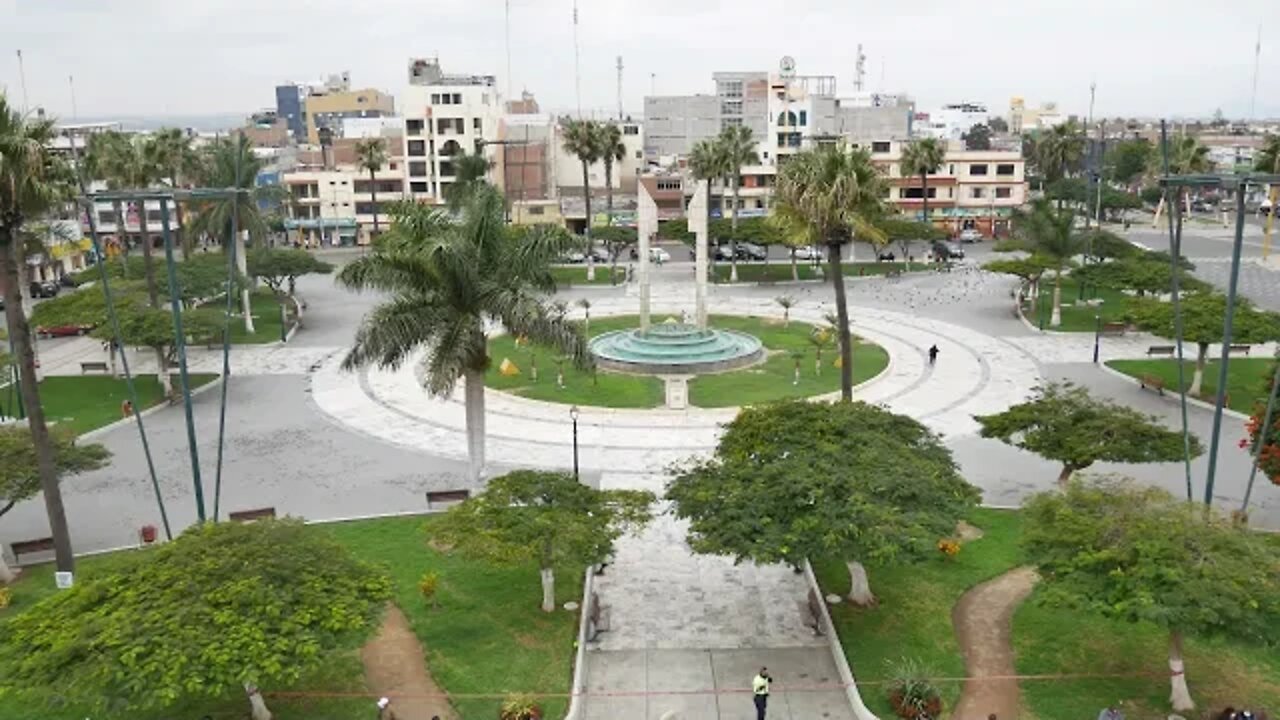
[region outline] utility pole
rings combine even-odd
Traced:
[[[624,68],[622,56],[617,56],[617,91],[618,113],[618,120],[622,121],[624,117],[623,102],[623,70]]]
[[[854,90],[859,93],[864,90],[866,69],[866,57],[863,51],[863,45],[859,43],[856,50],[855,63]]]
[[[651,73],[651,96],[656,95],[656,73]]]
[[[1255,62],[1252,87],[1250,114],[1250,120],[1256,119],[1256,97],[1259,75],[1259,66],[1262,28],[1259,24],[1255,48]]]
[[[75,90],[74,79],[72,75],[68,75],[71,99],[72,117],[73,120],[77,119],[78,115]]]
[[[505,0],[505,32],[506,54],[507,69],[506,80],[506,88],[507,102],[513,101],[512,88],[511,51],[510,30],[510,0]]]
[[[22,52],[19,48],[16,52],[23,100],[22,110],[24,115],[29,111],[28,101],[27,88],[25,78],[25,72]]]
[[[575,90],[578,120],[582,118],[581,88],[580,79],[580,63],[579,40],[578,36],[579,16],[577,1],[575,0],[573,7],[573,27],[574,49],[575,77]]]

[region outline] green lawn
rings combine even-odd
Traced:
[[[361,558],[385,565],[393,580],[394,600],[404,612],[425,647],[429,671],[447,693],[497,695],[494,699],[459,699],[454,704],[463,720],[492,720],[507,692],[568,694],[571,684],[578,614],[561,610],[549,615],[540,611],[541,593],[537,568],[533,564],[509,569],[469,562],[433,549],[427,542],[431,518],[407,517],[314,526],[314,532],[327,532]],[[373,717],[373,698],[276,698],[271,692],[366,693],[358,652],[341,652],[326,658],[323,668],[290,688],[263,687],[269,705],[279,720],[360,720]],[[220,702],[185,705],[154,713],[104,714],[82,706],[49,704],[57,696],[48,688],[27,696],[0,696],[0,718],[7,720],[167,720],[171,718],[198,718],[207,712],[217,720],[242,720],[248,708],[238,691]],[[0,612],[0,635],[5,619],[53,593],[52,566],[33,567],[13,588],[13,605]],[[136,560],[142,553],[126,552],[80,559],[76,569],[81,579]],[[557,603],[581,600],[582,570],[557,568]],[[438,607],[428,608],[416,588],[424,572],[439,573]],[[543,703],[547,718],[562,717],[567,707],[566,698],[549,698]]]
[[[48,420],[71,428],[79,435],[121,419],[121,404],[128,398],[127,385],[123,378],[92,376],[47,376],[39,385],[42,404]],[[155,375],[135,376],[135,385],[142,410],[164,402],[160,384]],[[217,378],[215,374],[193,374],[189,376],[193,390]],[[174,387],[179,387],[176,371],[173,376]],[[9,403],[6,395],[2,402]]]
[[[255,331],[251,333],[246,333],[239,303],[230,324],[231,344],[262,344],[282,341],[282,321],[279,303],[273,292],[267,289],[260,289],[253,292],[250,297]],[[220,304],[225,301],[213,301]],[[219,304],[219,309],[226,307]]]
[[[793,280],[791,261],[778,261],[769,263],[751,262],[739,262],[738,273],[740,282],[779,282]],[[894,270],[905,271],[905,262],[850,262],[841,264],[847,277],[854,277],[872,275],[883,275]],[[796,267],[798,280],[810,280],[824,278],[828,266],[825,262],[821,264],[821,274],[817,271],[811,261],[799,261]],[[732,269],[727,261],[717,261],[714,266],[713,277],[717,283],[727,283]],[[911,272],[919,272],[933,269],[925,263],[911,263]]]
[[[1272,373],[1274,359],[1234,357],[1228,364],[1227,405],[1231,409],[1244,413],[1253,413],[1256,403],[1266,403],[1267,391],[1274,377]],[[1153,359],[1149,360],[1114,360],[1107,363],[1109,367],[1133,377],[1153,375],[1162,379],[1167,390],[1175,393],[1179,391],[1177,359]],[[1208,361],[1204,375],[1201,398],[1209,402],[1216,401],[1220,362]],[[1184,378],[1188,388],[1192,380],[1195,364],[1194,360],[1184,360]],[[1189,352],[1195,353],[1194,349],[1187,348]]]
[[[867,705],[882,717],[892,717],[883,689],[887,662],[909,657],[920,659],[940,677],[963,677],[964,666],[950,618],[955,601],[971,586],[1021,565],[1021,518],[1017,512],[978,509],[969,520],[986,532],[982,539],[966,543],[954,560],[940,556],[918,565],[869,569],[872,588],[881,604],[864,610],[844,603],[831,607],[832,616]],[[1014,614],[1013,639],[1017,670],[1021,675],[1103,673],[1130,676],[1117,678],[1024,680],[1021,685],[1028,716],[1043,720],[1075,720],[1093,717],[1110,702],[1118,702],[1128,718],[1163,718],[1168,714],[1167,637],[1157,626],[1109,621],[1091,613],[1043,606],[1038,591]],[[1218,640],[1187,638],[1185,652],[1190,688],[1200,708],[1219,709],[1226,705],[1275,708],[1280,702],[1280,650]],[[824,561],[813,564],[825,592],[848,593],[848,575],[842,562]],[[945,712],[959,696],[961,682],[941,682]]]
[[[558,286],[563,287],[568,287],[576,285],[610,285],[610,264],[596,264],[595,280],[587,281],[587,269],[585,264],[556,266],[552,267],[552,274]],[[617,280],[615,284],[625,284],[626,272],[626,266],[623,262],[616,267]]]
[[[831,364],[838,356],[833,343],[824,350],[822,375],[814,375],[814,349],[808,340],[813,326],[793,321],[786,329],[777,320],[728,316],[712,316],[712,326],[748,332],[760,338],[770,355],[763,364],[731,372],[700,376],[689,383],[690,403],[698,407],[729,407],[795,397],[805,397],[839,390],[839,369]],[[622,408],[652,408],[664,405],[664,385],[657,377],[605,372],[587,373],[565,364],[565,388],[556,387],[556,355],[538,347],[517,347],[514,338],[503,335],[489,341],[492,366],[486,375],[486,386],[533,399],[570,404]],[[877,345],[858,343],[854,351],[855,383],[877,375],[888,363],[887,353]],[[590,325],[591,335],[638,327],[636,315],[593,319]],[[804,352],[800,384],[793,384],[795,361],[789,356],[792,349]],[[521,373],[507,377],[499,370],[504,359],[509,359]],[[535,383],[532,370],[536,363],[538,375]],[[666,319],[655,316],[655,323]]]
[[[1084,301],[1102,300],[1102,304],[1095,306],[1086,305],[1080,299],[1080,287],[1075,281],[1064,277],[1062,283],[1061,326],[1050,327],[1053,293],[1053,282],[1051,277],[1047,277],[1040,282],[1040,306],[1037,313],[1032,311],[1029,298],[1023,305],[1024,316],[1033,325],[1048,330],[1063,332],[1095,332],[1095,316],[1100,317],[1102,323],[1126,321],[1127,313],[1127,300],[1131,297],[1120,291],[1090,286],[1085,289]]]

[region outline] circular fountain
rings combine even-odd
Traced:
[[[590,346],[599,367],[617,371],[646,374],[697,374],[732,370],[756,363],[765,356],[761,341],[753,336],[729,330],[702,329],[690,324],[667,321],[650,327],[646,332],[638,329],[609,332],[591,339]]]

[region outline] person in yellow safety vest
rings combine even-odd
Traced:
[[[753,679],[752,684],[753,697],[757,715],[757,720],[765,720],[766,716],[766,711],[770,685],[772,678],[767,672],[767,668],[762,667]]]

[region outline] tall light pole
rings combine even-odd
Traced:
[[[578,6],[575,0],[573,7],[573,27],[574,49],[575,81],[575,90],[577,110],[577,117],[581,120],[582,114],[580,74],[580,62],[578,32],[579,21]],[[588,223],[591,221],[588,217]]]
[[[578,426],[579,410],[576,405],[571,407],[569,412],[572,423],[573,451],[573,472],[575,481],[579,480],[579,461],[578,438]]]

